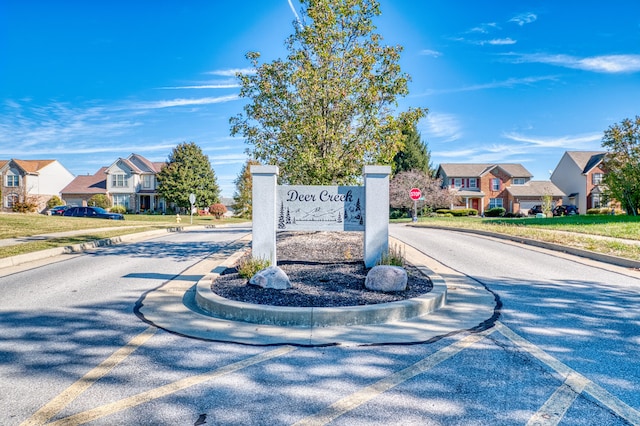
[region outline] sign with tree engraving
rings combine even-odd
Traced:
[[[364,187],[358,186],[312,186],[293,185],[291,186],[277,186],[277,231],[307,231],[311,230],[334,231],[364,231]]]

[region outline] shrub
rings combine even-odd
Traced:
[[[215,216],[216,219],[220,219],[227,211],[227,207],[220,203],[215,203],[217,204],[212,204],[209,208],[209,213]]]
[[[127,211],[125,207],[120,205],[116,205],[111,208],[110,211],[114,213],[119,213],[123,214],[128,212]]]
[[[505,209],[501,207],[494,207],[496,208],[492,208],[485,211],[485,216],[490,217],[501,217],[505,215],[506,209]]]
[[[54,195],[48,200],[47,204],[47,208],[50,209],[57,206],[62,205],[64,204],[60,197],[56,195]]]
[[[13,212],[22,213],[29,213],[36,212],[38,208],[38,203],[34,197],[27,197],[26,201],[20,202],[15,202],[12,208]]]
[[[104,194],[96,194],[89,198],[89,199],[87,203],[88,206],[93,206],[100,207],[105,209],[109,209],[111,206],[111,200]]]
[[[381,257],[375,265],[385,265],[398,266],[402,267],[405,263],[405,257],[401,247],[395,244],[388,248],[388,253],[383,253]]]
[[[240,260],[237,268],[240,276],[246,279],[250,279],[252,277],[258,272],[265,269],[271,265],[270,260],[266,259],[262,259],[256,258],[249,256],[245,256]]]
[[[390,216],[389,214],[390,219],[398,219],[406,217],[406,214],[404,210],[398,209],[394,209],[390,210]]]

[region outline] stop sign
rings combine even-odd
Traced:
[[[421,196],[421,190],[417,188],[412,188],[410,191],[410,196],[412,200],[419,200]]]

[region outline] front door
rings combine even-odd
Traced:
[[[140,211],[142,212],[146,211],[150,209],[150,196],[146,195],[142,195],[144,196],[140,196]]]
[[[472,208],[476,210],[479,210],[479,199],[475,198],[473,199],[472,200]]]

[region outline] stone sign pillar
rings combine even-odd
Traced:
[[[250,169],[252,176],[252,204],[253,208],[252,227],[252,257],[258,259],[268,259],[274,267],[276,263],[276,194],[278,167],[273,165],[252,165]]]
[[[364,166],[363,170],[365,193],[365,220],[364,243],[364,261],[366,267],[373,267],[383,254],[387,254],[389,247],[388,239],[389,227],[389,176],[391,172],[391,166]]]

